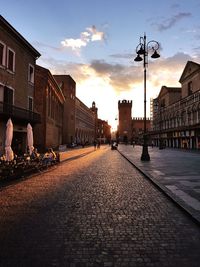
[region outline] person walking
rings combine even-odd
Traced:
[[[96,140],[95,139],[93,144],[94,146],[94,150],[96,150],[97,144]]]
[[[98,140],[97,148],[100,149],[100,145],[101,145],[100,141]]]

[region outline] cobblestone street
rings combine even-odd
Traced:
[[[198,267],[200,260],[200,233],[199,228],[192,220],[149,181],[145,178],[127,161],[116,151],[111,151],[109,146],[102,148],[79,158],[62,163],[49,171],[15,183],[1,189],[0,208],[0,266],[4,267],[9,266],[35,266],[49,266],[84,267],[96,266],[115,267],[121,266],[156,267],[168,266],[185,267]]]

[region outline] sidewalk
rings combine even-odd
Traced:
[[[166,148],[167,149],[160,150],[156,147],[153,148],[149,147],[149,153],[151,160],[148,162],[142,162],[140,159],[142,151],[142,147],[138,146],[124,145],[120,144],[118,147],[118,151],[134,165],[144,174],[150,179],[170,197],[192,216],[200,224],[200,153]]]

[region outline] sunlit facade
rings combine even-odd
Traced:
[[[75,135],[75,143],[79,144],[77,145],[91,144],[94,142],[95,136],[95,113],[89,108],[79,99],[76,96],[75,103],[76,107],[75,118],[75,124],[76,128]]]
[[[41,123],[34,127],[34,144],[38,149],[40,151],[45,151],[45,149],[51,147],[57,149],[59,145],[63,143],[62,131],[63,127],[63,110],[65,102],[65,98],[62,91],[53,76],[49,70],[38,65],[36,65],[35,74],[35,107],[37,111],[41,114]]]

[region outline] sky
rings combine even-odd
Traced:
[[[50,70],[52,74],[63,74],[70,75],[76,82],[76,96],[90,108],[94,100],[98,109],[98,118],[107,121],[112,126],[112,130],[116,130],[118,115],[118,100],[132,100],[132,117],[144,117],[144,70],[142,62],[135,62],[136,50],[140,41],[146,35],[148,44],[147,89],[146,93],[147,99],[147,116],[150,116],[150,99],[157,97],[162,86],[180,87],[179,79],[188,60],[200,63],[200,20],[199,16],[200,0],[181,0],[155,1],[143,0],[138,1],[132,0],[33,0],[0,0],[0,11],[2,16],[39,52],[42,56],[37,60],[37,64]],[[151,41],[158,41],[160,58],[156,59],[151,59],[152,52],[151,48],[153,44]]]

